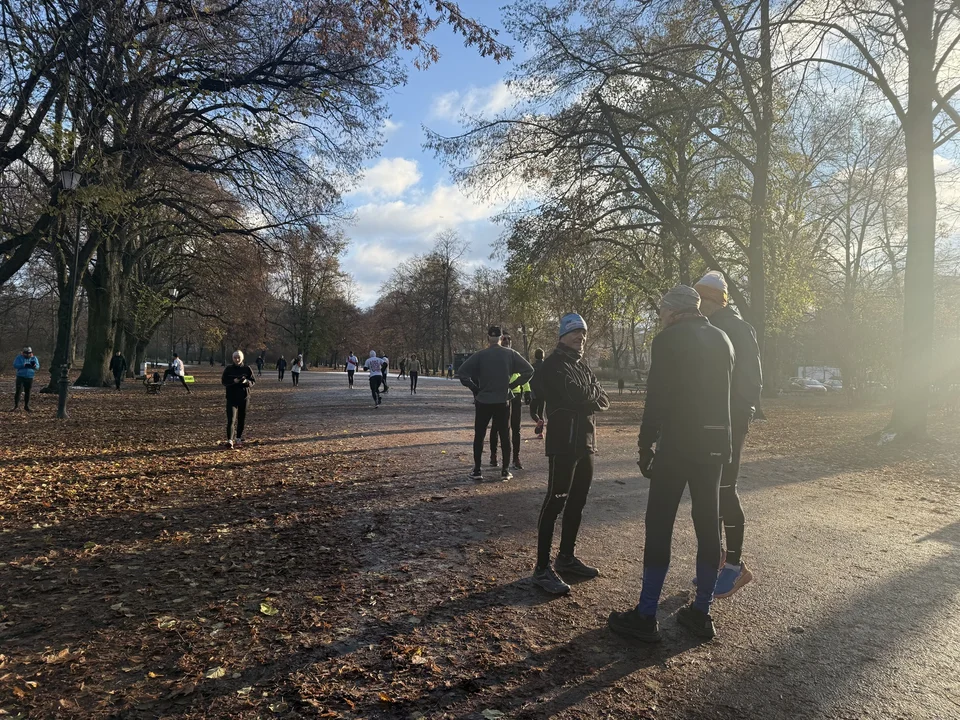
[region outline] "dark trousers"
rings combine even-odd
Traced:
[[[123,377],[123,372],[119,373],[114,373],[114,378],[116,389],[120,390]]]
[[[257,373],[258,377],[262,376],[262,371],[263,365],[259,363],[257,365]]]
[[[278,369],[278,380],[281,381],[283,380],[285,372],[285,369]]]
[[[538,530],[537,569],[543,569],[549,565],[555,523],[558,516],[563,512],[561,539],[559,553],[566,555],[573,555],[582,515],[593,477],[593,454],[587,453],[581,455],[548,455],[549,467],[547,493],[539,515]]]
[[[491,434],[498,434],[503,448],[502,468],[506,469],[509,463],[510,444],[509,429],[509,418],[510,408],[508,403],[484,403],[476,402],[474,449],[474,465],[476,469],[481,467],[485,436],[488,425],[492,422]]]
[[[721,538],[725,535],[727,548],[727,563],[740,564],[744,535],[745,517],[737,490],[737,482],[740,469],[742,449],[749,429],[749,416],[738,414],[732,416],[732,433],[733,449],[731,462],[723,466],[719,494]]]
[[[33,381],[33,378],[28,378],[17,376],[15,383],[15,408],[19,407],[21,394],[23,394],[24,407],[29,410],[30,406],[30,399]]]
[[[411,391],[412,393],[416,393],[418,380],[418,373],[412,370],[409,374]]]
[[[353,370],[347,370],[348,382],[348,386],[352,387],[354,383],[354,377],[355,371]]]
[[[232,440],[242,437],[245,426],[245,418],[249,404],[249,397],[242,400],[236,401],[227,400],[226,405],[227,422],[226,431],[228,440]]]
[[[519,457],[521,441],[521,430],[522,398],[516,396],[510,403],[509,426],[511,433],[513,456]],[[492,433],[490,439],[491,456],[496,456],[498,445],[498,439],[496,434]],[[509,448],[505,446],[505,461],[509,453]]]
[[[383,386],[384,391],[388,391],[388,386],[387,382],[388,378],[388,371],[385,367],[382,371],[381,381]]]
[[[375,403],[379,405],[381,401],[379,388],[382,381],[382,379],[379,375],[377,376],[370,376],[369,381],[371,392]]]
[[[535,422],[542,421],[544,417],[545,401],[536,399],[535,397],[531,399],[530,412],[531,419]]]
[[[291,374],[293,386],[297,386],[299,382],[299,377],[300,373],[298,372],[292,372]]]
[[[643,614],[655,615],[671,556],[672,534],[678,508],[685,488],[689,485],[692,507],[692,515],[698,546],[696,565],[697,587],[695,605],[705,612],[709,611],[717,578],[720,557],[719,514],[719,488],[722,469],[722,464],[702,464],[679,458],[658,456],[654,462],[645,520],[644,572],[638,611]]]

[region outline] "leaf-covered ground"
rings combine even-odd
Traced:
[[[934,412],[934,445],[878,448],[862,438],[882,426],[886,410],[851,411],[837,398],[787,398],[769,404],[769,422],[753,427],[741,482],[748,519],[747,556],[759,579],[735,598],[717,603],[718,641],[699,646],[674,626],[669,616],[686,601],[695,546],[685,510],[678,517],[674,561],[661,612],[667,640],[656,649],[623,643],[604,628],[606,614],[634,604],[638,590],[646,487],[633,466],[641,399],[628,393],[602,418],[596,480],[584,520],[579,553],[602,566],[603,576],[558,600],[530,586],[535,523],[544,485],[545,459],[526,422],[523,452],[526,469],[510,482],[470,483],[472,406],[459,384],[425,377],[415,398],[394,380],[383,408],[374,411],[363,381],[351,393],[342,374],[308,373],[297,390],[268,376],[256,389],[245,448],[233,452],[222,447],[224,415],[218,376],[201,370],[193,395],[170,385],[157,397],[128,382],[123,391],[75,391],[70,421],[57,422],[52,397],[39,397],[33,414],[6,414],[0,442],[0,715],[42,718],[235,718],[280,717],[401,718],[960,717],[958,630],[958,420],[947,412]]]

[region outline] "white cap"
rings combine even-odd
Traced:
[[[728,291],[728,285],[722,273],[718,271],[709,271],[695,284],[698,286],[704,286],[718,290],[726,294]]]

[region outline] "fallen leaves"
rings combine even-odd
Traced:
[[[268,616],[276,616],[280,611],[268,601],[264,601],[260,603],[259,609],[261,613]]]

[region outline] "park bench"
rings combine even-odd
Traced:
[[[633,394],[634,393],[642,392],[645,388],[645,383],[636,383],[629,387],[629,391]]]
[[[143,384],[145,387],[148,394],[158,394],[163,385],[163,381],[157,382],[153,381],[150,376],[145,375],[143,378]],[[185,383],[194,384],[195,380],[192,375],[187,375],[183,377]]]

